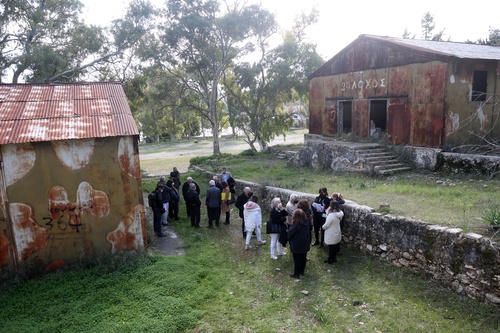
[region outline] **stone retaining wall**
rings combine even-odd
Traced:
[[[500,244],[494,242],[490,239],[481,235],[473,233],[464,233],[461,229],[429,224],[423,221],[375,213],[373,208],[360,205],[355,202],[346,200],[344,207],[345,215],[344,220],[343,241],[357,246],[361,252],[377,256],[398,266],[408,267],[449,287],[461,294],[500,305]],[[292,192],[312,202],[316,195],[267,186],[236,179],[236,192],[240,194],[245,186],[251,187],[254,193],[259,196],[264,217],[270,209],[270,202],[275,197],[280,197],[283,203],[287,203]],[[194,168],[207,174],[207,179],[214,174],[198,168]]]

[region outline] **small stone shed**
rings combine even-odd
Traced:
[[[327,136],[352,133],[360,137],[379,137],[384,133],[389,144],[441,149],[449,151],[465,145],[481,143],[483,137],[495,140],[500,139],[500,47],[452,42],[445,42],[364,35],[359,37],[310,75],[310,118],[309,133]]]
[[[73,84],[16,84],[0,85],[0,272],[32,272],[49,271],[65,265],[74,260],[127,250],[140,250],[146,246],[145,217],[141,183],[138,144],[139,133],[121,84],[115,83],[77,83]]]

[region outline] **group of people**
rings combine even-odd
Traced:
[[[319,194],[311,205],[306,198],[300,200],[296,194],[291,194],[290,198],[285,207],[282,206],[281,199],[277,197],[271,201],[271,210],[267,230],[271,238],[270,254],[272,260],[277,260],[279,256],[286,255],[282,248],[288,244],[293,256],[294,264],[294,272],[289,276],[299,279],[304,273],[310,246],[318,246],[329,245],[328,258],[324,260],[325,263],[332,264],[337,261],[337,256],[340,252],[341,230],[342,219],[344,215],[342,207],[345,201],[340,193],[336,193],[330,197],[325,187],[319,189]],[[313,231],[316,239],[312,242]]]
[[[179,220],[180,190],[186,204],[186,212],[187,216],[191,221],[191,227],[200,228],[201,212],[200,186],[189,176],[180,189],[181,181],[180,174],[176,167],[174,167],[167,182],[165,176],[161,177],[153,193],[155,203],[151,205],[154,216],[154,232],[159,237],[165,237],[161,230],[161,226],[168,226],[168,218]],[[209,229],[213,227],[213,221],[218,228],[221,214],[225,214],[225,220],[224,224],[230,224],[230,204],[234,203],[235,199],[235,181],[226,167],[222,167],[222,172],[219,176],[215,176],[210,180],[205,199],[209,221],[208,225]]]
[[[291,194],[288,203],[283,207],[281,199],[277,197],[271,201],[271,210],[266,232],[271,237],[270,252],[271,259],[277,260],[279,256],[287,255],[284,249],[288,244],[294,260],[294,271],[290,276],[297,279],[304,274],[307,258],[307,254],[312,246],[322,247],[328,244],[328,258],[323,261],[329,264],[335,263],[340,252],[342,221],[344,215],[342,207],[345,201],[340,193],[335,193],[330,197],[326,187],[322,187],[314,201],[310,204],[307,199],[301,199],[295,194]],[[245,250],[251,249],[250,243],[253,234],[256,238],[259,246],[267,243],[262,238],[262,216],[261,209],[258,203],[259,199],[252,191],[250,187],[245,187],[240,195],[236,196],[234,179],[225,166],[220,175],[213,176],[209,183],[209,187],[206,192],[205,202],[208,218],[208,228],[219,227],[221,216],[223,216],[225,225],[230,224],[230,205],[234,203],[239,212],[239,216],[242,221],[241,233],[245,241]],[[179,171],[174,167],[169,178],[165,183],[166,177],[162,176],[154,193],[158,203],[157,208],[153,208],[154,216],[154,231],[159,238],[165,236],[161,231],[161,225],[168,225],[168,218],[178,219],[180,198],[179,193],[181,183]],[[189,176],[182,187],[182,192],[186,205],[186,213],[191,221],[191,227],[200,228],[201,211],[200,186]]]

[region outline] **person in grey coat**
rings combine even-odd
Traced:
[[[206,202],[208,217],[208,228],[213,228],[213,222],[215,219],[215,226],[219,227],[220,218],[221,202],[221,193],[220,189],[215,186],[215,181],[211,179],[209,183],[210,187],[207,189],[206,196]]]

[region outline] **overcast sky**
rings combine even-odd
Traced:
[[[319,22],[308,30],[311,41],[317,45],[318,52],[325,60],[329,59],[362,34],[367,34],[396,37],[401,37],[406,27],[417,38],[421,38],[421,19],[425,12],[429,12],[434,16],[435,32],[445,29],[444,39],[462,43],[467,40],[475,41],[480,38],[484,39],[488,37],[490,27],[500,30],[500,0],[464,1],[434,0],[419,0],[407,1],[383,0],[379,1],[369,0],[348,1],[324,0],[261,0],[264,7],[275,13],[282,28],[286,29],[291,27],[295,16],[304,11],[309,12],[314,5],[320,12]],[[82,0],[86,8],[84,9],[87,22],[95,24],[104,24],[122,16],[129,0]],[[156,4],[164,4],[163,0],[151,0]],[[249,3],[260,2],[257,0],[249,0]]]

